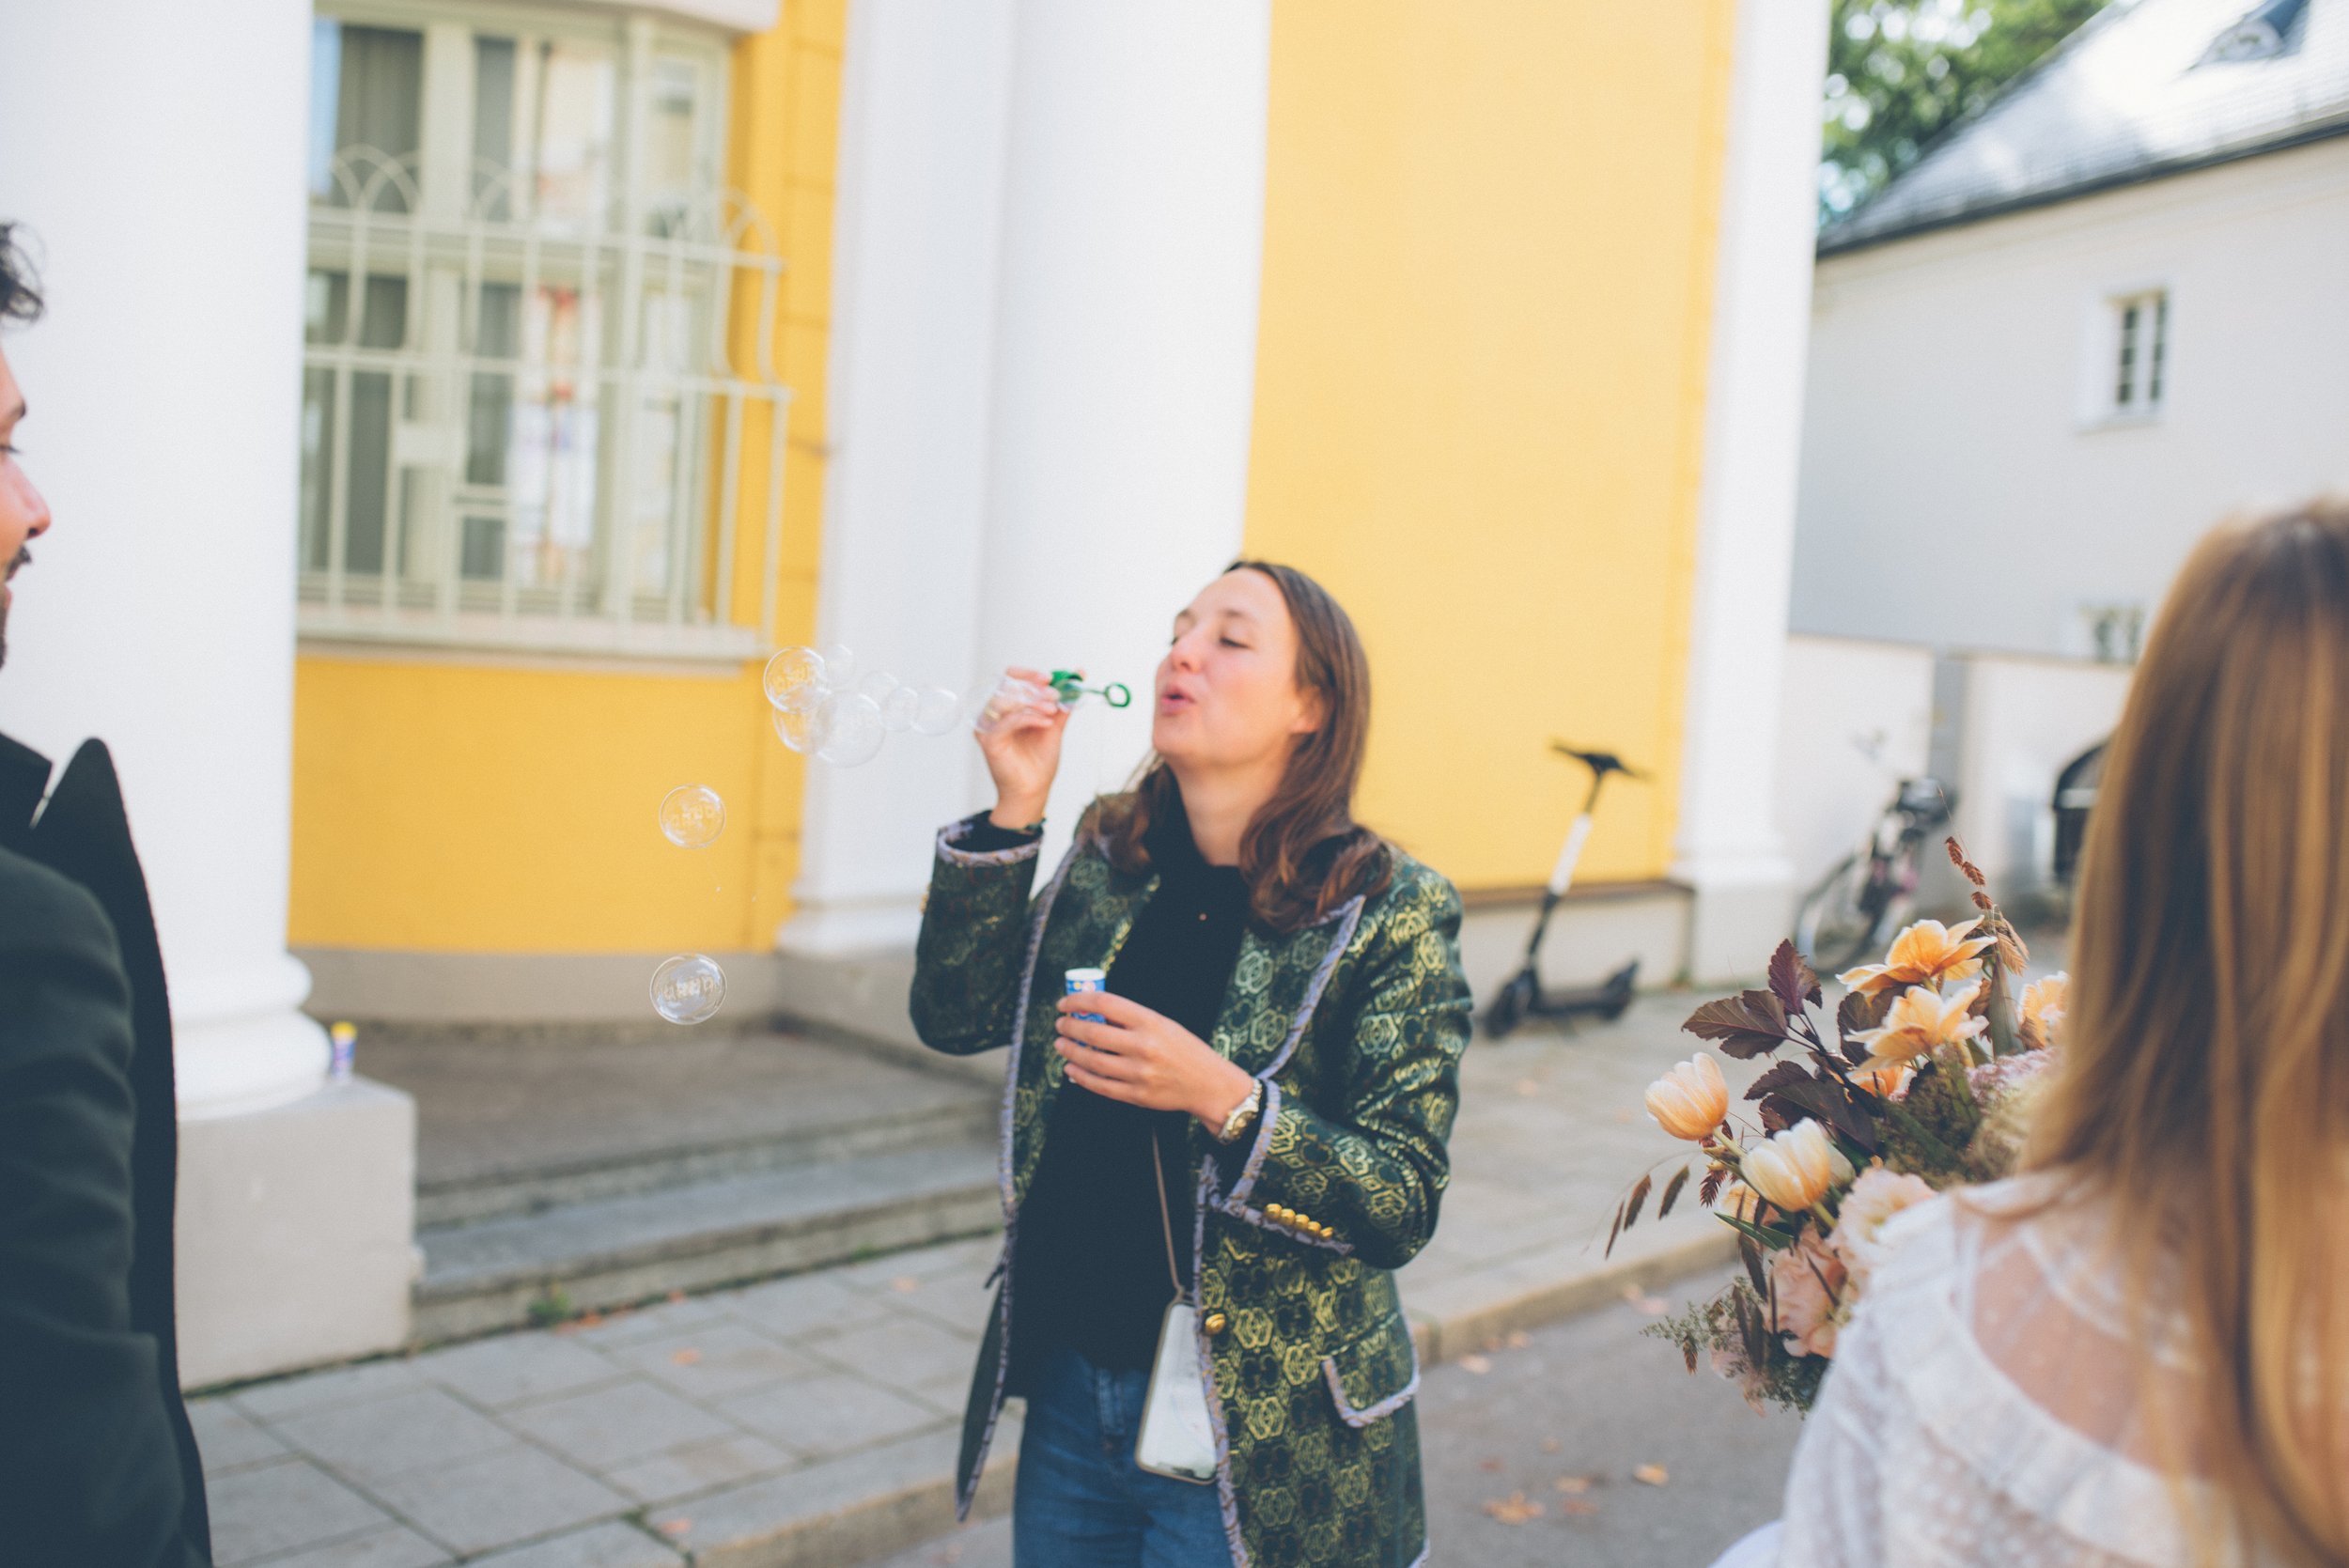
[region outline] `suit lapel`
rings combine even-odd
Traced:
[[[29,841],[32,823],[46,790],[52,766],[47,758],[5,736],[0,736],[0,846],[23,853]]]

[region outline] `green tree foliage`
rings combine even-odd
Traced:
[[[1934,137],[1986,102],[2002,87],[2104,7],[2108,0],[1833,0],[1820,183],[1821,222],[1841,216],[1912,164]]]

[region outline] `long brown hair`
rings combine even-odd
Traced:
[[[1251,914],[1264,925],[1284,933],[1310,924],[1357,894],[1375,894],[1391,877],[1388,846],[1379,836],[1355,822],[1350,812],[1367,745],[1371,680],[1366,654],[1350,618],[1331,595],[1309,575],[1287,566],[1243,558],[1226,569],[1260,572],[1279,589],[1297,632],[1295,681],[1317,706],[1319,724],[1295,741],[1281,784],[1242,833],[1238,866],[1251,892]],[[1182,813],[1179,785],[1165,760],[1153,755],[1128,792],[1101,801],[1094,823],[1113,865],[1130,874],[1147,873],[1150,862],[1145,838],[1152,823]]]
[[[2111,744],[2090,830],[2075,927],[2065,1059],[2036,1122],[2030,1160],[2110,1199],[2134,1299],[2151,1317],[2157,1277],[2175,1281],[2198,1368],[2187,1413],[2194,1463],[2229,1500],[2232,1520],[2193,1519],[2207,1556],[2225,1530],[2285,1562],[2342,1563],[2349,1556],[2349,1212],[2342,1188],[2349,1151],[2349,504],[2335,500],[2220,527],[2191,555],[2165,604]]]

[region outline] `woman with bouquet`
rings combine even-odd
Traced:
[[[2115,737],[2091,833],[2076,924],[2067,1012],[2016,1177],[1915,1203],[1882,1224],[1864,1292],[1840,1331],[1789,1481],[1776,1560],[1803,1568],[2349,1563],[2349,505],[2335,502],[2219,529],[2195,552],[2168,598]],[[1768,1561],[1759,1538],[1732,1557]],[[1846,1193],[1836,1230],[1854,1222]]]

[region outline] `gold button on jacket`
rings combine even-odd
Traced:
[[[1193,1121],[1189,1157],[1205,1206],[1195,1294],[1222,1439],[1220,1460],[1237,1502],[1233,1558],[1252,1568],[1409,1568],[1425,1551],[1424,1511],[1412,1396],[1418,1365],[1392,1275],[1431,1236],[1450,1168],[1445,1145],[1456,1110],[1459,1058],[1470,1035],[1470,993],[1457,961],[1458,897],[1442,877],[1396,851],[1386,886],[1291,934],[1248,927],[1210,1044],[1267,1084],[1257,1122],[1228,1148]],[[1111,967],[1157,880],[1117,872],[1091,832],[1089,815],[1062,867],[1032,902],[1038,850],[961,851],[962,823],[941,833],[910,1000],[913,1025],[927,1046],[956,1055],[1009,1045],[1010,1094],[1000,1182],[1011,1225],[1037,1168],[1065,1063],[1050,1045],[1065,970]],[[957,1507],[967,1514],[1003,1396],[1001,1351],[1020,1295],[1008,1268],[977,1359],[957,1472]]]

